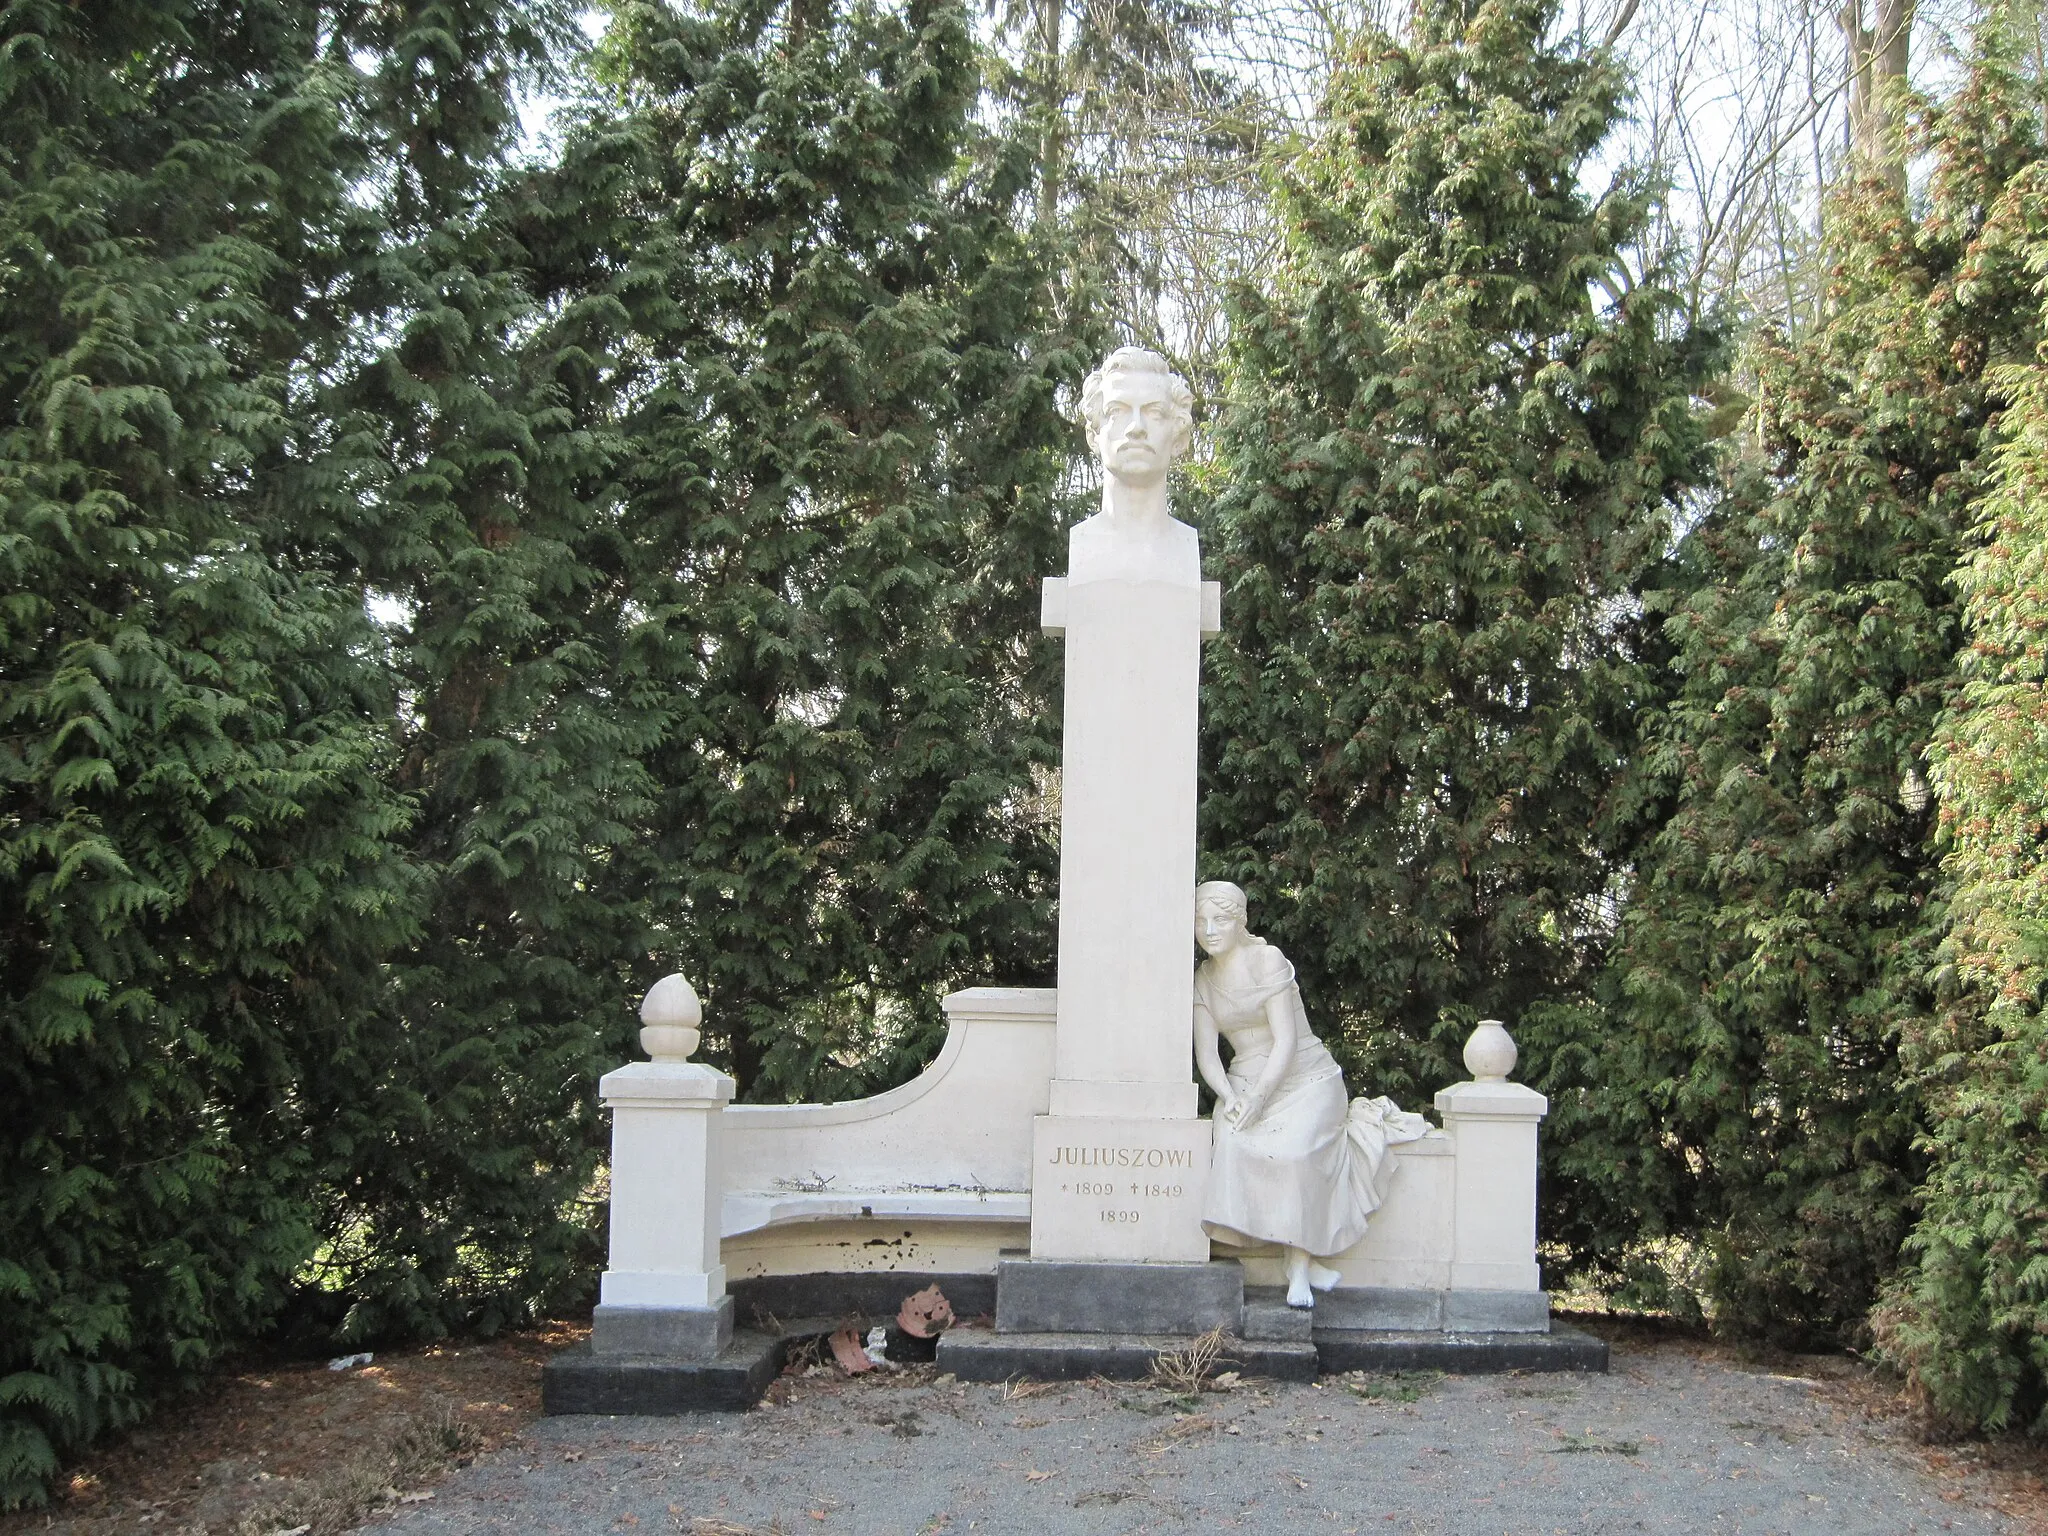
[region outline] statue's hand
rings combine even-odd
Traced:
[[[1257,1119],[1265,1107],[1265,1098],[1261,1093],[1254,1091],[1237,1099],[1227,1114],[1232,1125],[1237,1129],[1245,1129]]]
[[[1235,1094],[1226,1091],[1218,1096],[1215,1111],[1226,1122],[1235,1125],[1241,1102]]]

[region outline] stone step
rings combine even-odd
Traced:
[[[1121,1335],[1199,1335],[1217,1327],[1235,1333],[1240,1323],[1245,1295],[1240,1265],[1225,1261],[1185,1264],[1003,1259],[997,1265],[996,1322],[997,1332],[1039,1334],[1094,1333]]]
[[[1460,1332],[1316,1327],[1312,1334],[1321,1372],[1430,1370],[1467,1374],[1579,1371],[1606,1373],[1610,1351],[1606,1342],[1567,1324],[1553,1322],[1549,1332]]]
[[[1284,1289],[1259,1287],[1246,1289],[1241,1334],[1248,1340],[1307,1343],[1311,1341],[1316,1308],[1292,1308],[1286,1304]]]
[[[756,1403],[782,1366],[790,1338],[739,1329],[724,1349],[711,1361],[688,1361],[651,1355],[595,1354],[586,1343],[571,1346],[551,1357],[542,1370],[542,1407],[547,1414],[669,1415],[702,1410],[743,1411]]]
[[[998,1333],[980,1330],[952,1330],[940,1337],[937,1367],[964,1381],[1002,1381],[1020,1377],[1032,1380],[1070,1380],[1097,1377],[1115,1380],[1146,1379],[1161,1352],[1185,1349],[1191,1341],[1184,1335],[1089,1332]],[[1257,1341],[1229,1337],[1214,1369],[1290,1381],[1311,1381],[1317,1373],[1317,1347],[1307,1342]]]
[[[1608,1344],[1572,1326],[1556,1322],[1549,1333],[1484,1333],[1315,1327],[1312,1341],[1228,1337],[1215,1369],[1288,1381],[1310,1381],[1319,1374],[1427,1370],[1469,1374],[1608,1370]],[[670,1415],[703,1410],[740,1411],[757,1402],[797,1338],[821,1336],[837,1325],[837,1319],[796,1319],[775,1335],[742,1329],[714,1361],[694,1362],[656,1356],[594,1355],[587,1345],[572,1346],[553,1357],[542,1370],[543,1406],[548,1414]],[[1108,1379],[1144,1380],[1160,1353],[1188,1347],[1187,1335],[1094,1333],[998,1333],[979,1328],[950,1330],[939,1341],[937,1367],[965,1381]]]
[[[1417,1331],[1440,1330],[1464,1333],[1544,1332],[1549,1328],[1549,1297],[1541,1290],[1519,1291],[1367,1287],[1341,1287],[1317,1296],[1314,1312],[1317,1330],[1328,1327],[1352,1329]]]

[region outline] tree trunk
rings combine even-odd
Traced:
[[[1901,97],[1908,71],[1914,0],[1844,0],[1839,15],[1847,52],[1849,141],[1859,173],[1878,175],[1902,192],[1906,188]]]
[[[1060,189],[1064,174],[1064,103],[1062,46],[1064,0],[1038,0],[1035,79],[1041,139],[1039,204],[1038,217],[1042,228],[1051,229],[1058,218]]]

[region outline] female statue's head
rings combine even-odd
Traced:
[[[1080,412],[1089,445],[1108,473],[1132,482],[1162,479],[1171,460],[1187,449],[1191,437],[1193,393],[1163,356],[1141,347],[1118,348],[1084,383]]]
[[[1240,887],[1228,881],[1211,881],[1199,885],[1195,892],[1196,940],[1203,950],[1213,956],[1235,948],[1242,944],[1265,942],[1248,931],[1248,908],[1246,895]]]

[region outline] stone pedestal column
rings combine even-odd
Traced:
[[[1192,1071],[1192,892],[1196,873],[1196,749],[1202,594],[1198,546],[1193,530],[1173,521],[1153,536],[1118,535],[1092,520],[1073,533],[1063,615],[1067,654],[1063,732],[1058,1014],[1050,1114],[1191,1120],[1198,1105]]]
[[[1084,389],[1083,414],[1104,471],[1103,510],[1071,531],[1067,576],[1046,585],[1043,625],[1066,639],[1055,1059],[1048,1114],[1034,1124],[1032,1259],[1205,1263],[1209,1247],[1199,1216],[1209,1160],[1209,1128],[1200,1120],[1192,1064],[1193,891],[1196,869],[1196,765],[1200,647],[1213,628],[1218,594],[1202,582],[1197,534],[1168,514],[1165,476],[1190,431],[1187,388],[1156,354],[1125,348],[1112,356]]]
[[[700,1008],[687,980],[676,974],[655,985],[642,1007],[642,1045],[654,1059],[616,1069],[600,1080],[601,1101],[613,1112],[609,1258],[594,1319],[591,1349],[598,1354],[656,1355],[685,1360],[712,1360],[731,1339],[733,1309],[720,1256],[722,1110],[734,1095],[734,1081],[709,1066],[687,1060],[697,1043]]]
[[[1540,1294],[1541,1282],[1536,1253],[1537,1126],[1548,1110],[1545,1095],[1506,1079],[1517,1058],[1516,1047],[1498,1021],[1483,1021],[1465,1048],[1465,1062],[1475,1079],[1443,1089],[1434,1099],[1444,1127],[1456,1146],[1451,1292],[1515,1292]]]

